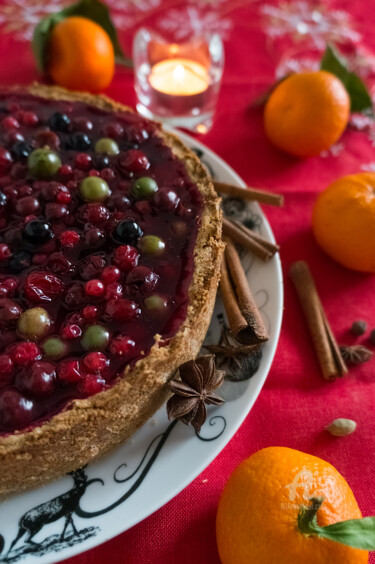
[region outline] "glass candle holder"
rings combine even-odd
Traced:
[[[138,101],[137,106],[138,112],[148,118],[153,119],[200,133],[205,133],[211,128],[223,72],[224,58],[223,45],[220,36],[216,34],[203,38],[194,38],[184,43],[169,43],[164,38],[148,29],[142,28],[134,36],[133,51],[133,57],[135,80],[135,89]]]

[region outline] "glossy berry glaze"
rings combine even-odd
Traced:
[[[189,178],[184,165],[156,134],[156,125],[131,113],[112,113],[78,102],[53,101],[28,95],[2,92],[0,96],[0,435],[35,426],[68,406],[70,399],[87,397],[110,387],[122,373],[125,367],[148,353],[158,333],[165,342],[176,333],[186,316],[189,286],[193,270],[193,254],[202,206],[199,190]]]

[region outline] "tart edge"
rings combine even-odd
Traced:
[[[220,200],[207,173],[196,155],[182,143],[178,137],[162,130],[161,125],[158,133],[178,158],[183,160],[190,178],[195,182],[204,199],[204,205],[194,253],[194,274],[188,292],[190,302],[186,318],[176,334],[165,347],[153,346],[148,355],[133,366],[125,369],[126,378],[120,379],[112,388],[82,400],[73,400],[68,408],[54,416],[45,423],[28,431],[22,431],[0,438],[0,496],[38,486],[62,476],[98,458],[127,439],[154,414],[169,396],[168,382],[178,367],[198,354],[211,319],[220,273],[220,266],[224,245],[221,239],[221,219]],[[12,90],[27,91],[33,95],[57,100],[80,101],[113,111],[135,111],[104,96],[66,91],[62,88],[35,84],[29,87],[16,87]]]

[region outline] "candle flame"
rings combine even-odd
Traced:
[[[178,64],[175,68],[173,72],[174,78],[176,81],[181,83],[184,82],[185,76],[185,70],[183,65],[182,64]]]

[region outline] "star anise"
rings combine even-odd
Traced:
[[[357,365],[370,360],[373,356],[373,352],[362,345],[358,345],[348,346],[344,345],[340,346],[340,350],[343,360],[351,364]]]
[[[187,362],[180,366],[179,371],[180,380],[172,380],[169,385],[174,394],[167,402],[167,413],[169,419],[178,419],[188,425],[191,424],[198,433],[207,418],[206,405],[219,405],[225,402],[224,400],[212,392],[221,385],[224,379],[225,372],[215,368],[215,360],[213,355],[206,355]]]
[[[219,369],[225,364],[226,364],[230,370],[241,370],[241,358],[245,357],[251,354],[260,348],[258,344],[252,345],[242,345],[233,337],[228,329],[225,326],[222,331],[220,340],[218,345],[206,345],[205,347],[208,351],[216,356],[216,363]]]

